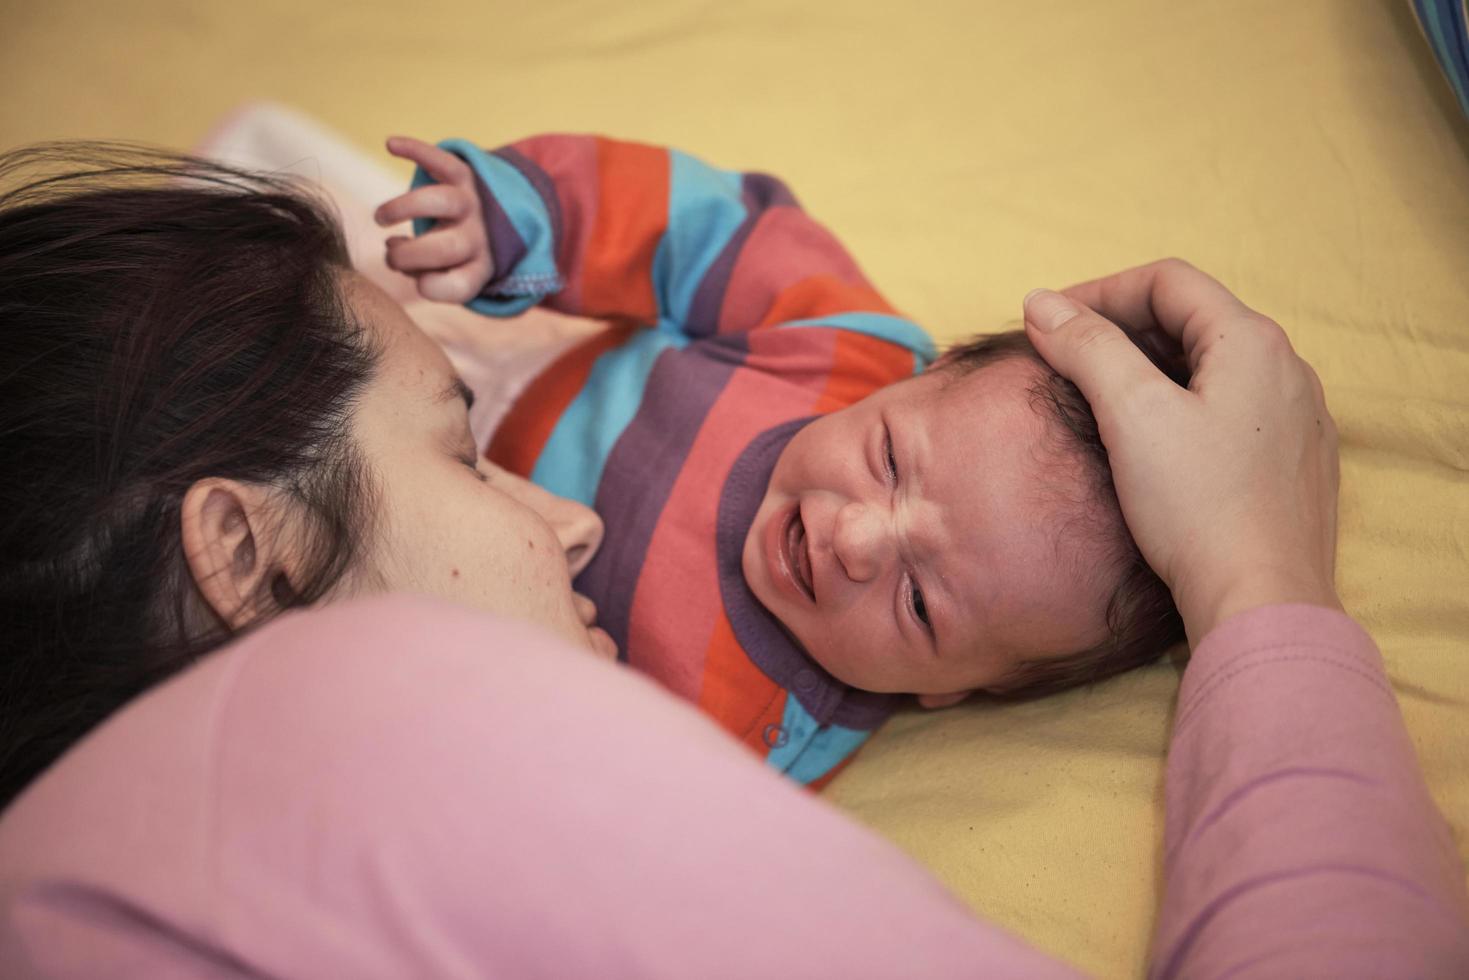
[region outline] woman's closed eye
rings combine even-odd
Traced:
[[[461,447],[458,451],[458,460],[474,472],[480,482],[489,482],[489,478],[480,468],[480,456],[471,438],[467,442],[467,448]]]
[[[472,471],[480,482],[488,482],[488,476],[479,469],[479,461],[477,455],[470,455],[459,460]]]

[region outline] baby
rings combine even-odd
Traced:
[[[1077,390],[1048,369],[1019,332],[981,338],[935,359],[931,339],[883,300],[832,235],[805,214],[784,184],[768,175],[719,171],[677,151],[595,137],[539,136],[490,152],[458,139],[438,146],[393,137],[388,150],[418,164],[413,189],[378,208],[380,225],[414,218],[417,236],[388,239],[388,264],[417,278],[420,293],[504,317],[540,303],[564,312],[615,320],[614,327],[571,349],[530,384],[503,419],[486,453],[491,461],[599,510],[608,529],[601,551],[576,580],[626,661],[700,706],[772,764],[801,782],[822,786],[907,694],[929,708],[954,704],[976,690],[1007,695],[1045,693],[1145,663],[1184,635],[1170,595],[1137,554],[1120,515],[1095,422]]]

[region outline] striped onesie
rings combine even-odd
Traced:
[[[491,316],[512,316],[537,303],[572,314],[613,320],[612,328],[571,349],[529,384],[500,424],[486,453],[493,462],[552,491],[594,507],[607,525],[602,548],[576,581],[628,663],[704,710],[776,768],[803,783],[822,786],[896,706],[898,696],[859,691],[835,679],[810,658],[751,593],[741,573],[741,549],[776,462],[788,440],[811,418],[842,408],[927,366],[935,353],[929,336],[886,303],[831,234],[805,214],[784,184],[769,175],[720,171],[678,151],[590,136],[546,135],[487,152],[461,139],[439,144],[467,162],[475,173],[496,272],[469,308]],[[433,182],[420,169],[413,184]]]

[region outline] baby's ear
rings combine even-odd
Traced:
[[[919,705],[927,709],[940,709],[949,707],[959,703],[968,697],[973,691],[966,691],[949,694],[937,695],[916,695]]]

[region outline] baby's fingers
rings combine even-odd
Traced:
[[[440,183],[469,186],[473,177],[472,171],[464,161],[448,151],[411,137],[393,136],[386,141],[386,147],[391,154],[412,161]]]
[[[478,296],[488,278],[488,264],[476,261],[445,271],[426,272],[417,276],[418,291],[424,298],[432,301],[459,304],[466,303]]]
[[[421,218],[430,218],[456,221],[465,217],[473,204],[468,195],[456,188],[441,183],[417,188],[383,203],[374,213],[374,219],[380,226],[387,227],[406,220]]]
[[[466,236],[453,230],[433,232],[416,238],[395,235],[386,241],[386,261],[390,269],[410,274],[427,271],[445,270],[461,265],[473,257],[475,249]]]

